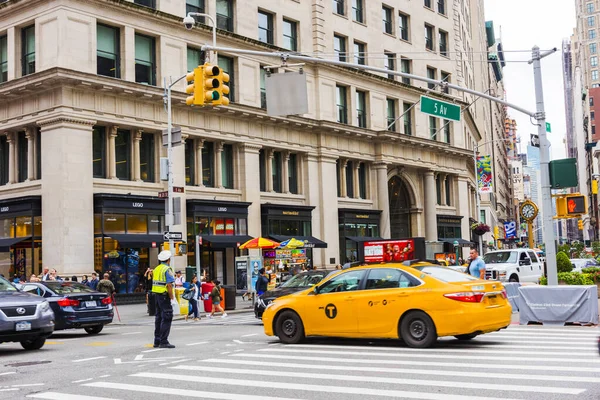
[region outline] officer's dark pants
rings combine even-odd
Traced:
[[[154,344],[168,344],[168,337],[170,332],[173,315],[173,309],[168,295],[155,295],[156,312],[155,319]]]

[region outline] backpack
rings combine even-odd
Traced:
[[[218,297],[220,298],[220,291],[221,287],[220,286],[216,286],[212,289],[211,294],[211,299]]]

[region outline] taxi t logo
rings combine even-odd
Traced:
[[[337,309],[335,305],[330,303],[325,308],[325,313],[328,318],[333,319],[337,316]]]

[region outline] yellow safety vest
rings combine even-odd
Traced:
[[[160,264],[153,270],[153,279],[152,292],[158,294],[163,294],[167,292],[166,284],[167,285],[166,279],[167,275],[167,271],[170,271],[173,275],[173,272],[170,266],[165,264]]]

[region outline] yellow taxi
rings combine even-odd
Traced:
[[[279,298],[267,306],[262,318],[266,335],[279,337],[282,342],[288,344],[298,343],[308,336],[325,336],[355,338],[379,338],[402,339],[409,347],[424,348],[434,345],[438,337],[453,336],[460,340],[469,340],[481,334],[497,331],[510,325],[512,311],[503,286],[500,282],[483,280],[441,266],[421,262],[412,265],[386,264],[358,267],[340,271],[329,276],[312,288]]]

